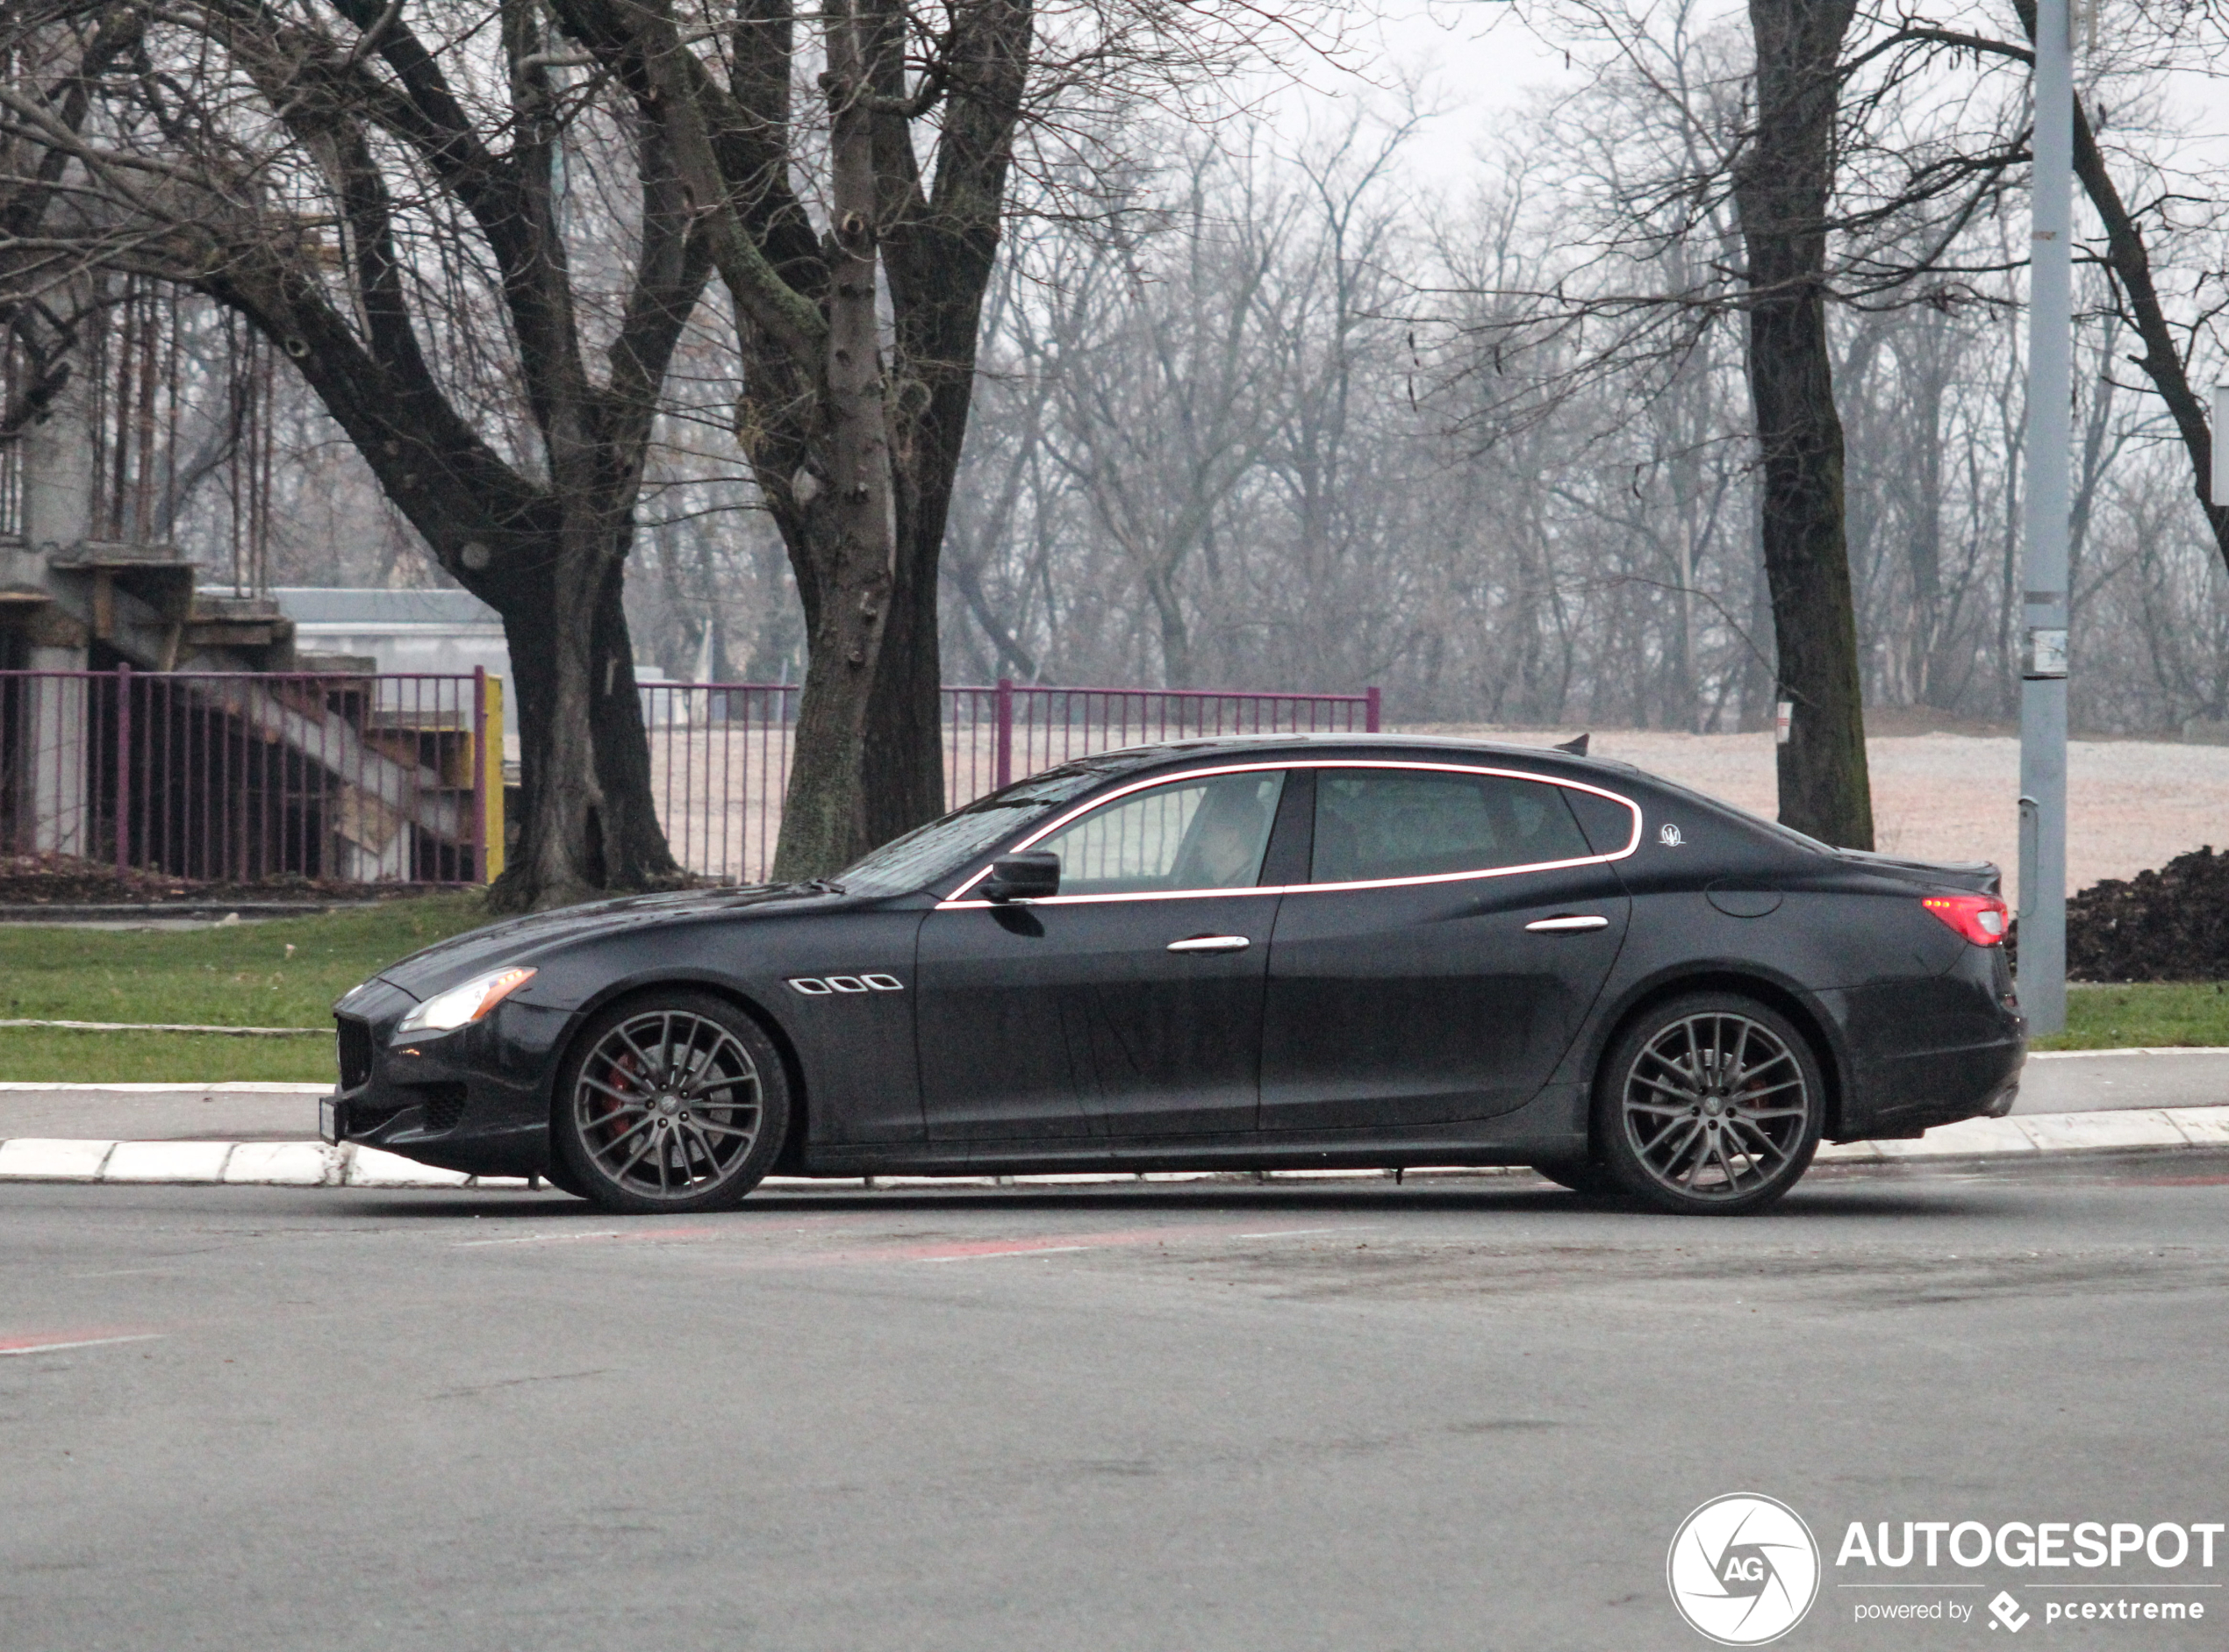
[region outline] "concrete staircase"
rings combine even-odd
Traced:
[[[294,646],[294,626],[273,597],[219,594],[197,588],[197,567],[175,547],[87,540],[60,547],[11,547],[0,554],[0,629],[22,659],[4,662],[36,669],[83,669],[99,654],[103,666],[120,661],[146,670],[286,671],[299,669]]]

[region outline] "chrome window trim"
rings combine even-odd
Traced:
[[[1326,758],[1217,766],[1148,777],[1086,801],[1038,828],[1001,854],[1020,854],[1084,814],[1146,789],[1229,774],[1326,769],[1373,769],[1482,775],[1523,780],[1591,793],[1626,807],[1632,815],[1632,832],[1624,847],[1610,853],[1503,868],[1343,883],[1243,886],[1205,890],[1058,895],[1007,904],[1033,906],[1130,901],[1158,901],[1348,891],[1447,883],[1608,863],[1628,858],[1638,851],[1644,832],[1644,811],[1633,798],[1583,781],[1482,763],[1461,763],[1386,759],[1333,759]],[[934,911],[986,910],[1000,903],[964,898],[993,870],[987,862],[948,897],[939,900]]]

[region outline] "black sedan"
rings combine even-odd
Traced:
[[[616,1212],[687,1212],[733,1205],[769,1173],[822,1176],[1529,1164],[1570,1187],[1682,1213],[1756,1211],[1801,1177],[1820,1141],[1900,1137],[2011,1106],[2024,1053],[1996,869],[1840,851],[1620,763],[1508,744],[1375,736],[1201,740],[1107,753],[1045,771],[891,843],[828,881],[632,898],[502,923],[417,953],[338,1004],[340,1078],[326,1134],[464,1172],[540,1176]]]

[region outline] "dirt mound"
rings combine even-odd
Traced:
[[[2099,982],[2143,982],[2229,979],[2229,851],[2217,854],[2209,845],[2127,880],[2104,880],[2069,898],[2067,917],[2068,975],[2072,978]]]
[[[202,882],[129,868],[120,871],[111,864],[54,854],[0,855],[0,905],[54,905],[58,906],[206,905],[225,900],[317,903],[401,898],[416,891],[389,885],[369,885],[286,876],[262,883]]]

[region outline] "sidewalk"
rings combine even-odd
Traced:
[[[318,1133],[318,1098],[331,1091],[326,1083],[251,1083],[82,1085],[0,1082],[0,1141],[24,1137],[142,1141],[314,1141]],[[2042,1052],[2029,1056],[2014,1116],[2102,1111],[2229,1106],[2229,1048]]]
[[[2028,1056],[2014,1113],[2019,1115],[2117,1109],[2229,1105],[2229,1048],[2143,1048],[2034,1053]]]
[[[521,1178],[476,1178],[433,1169],[377,1149],[317,1142],[317,1099],[328,1087],[315,1083],[128,1084],[82,1086],[0,1083],[0,1180],[120,1184],[216,1184],[318,1187],[530,1187]],[[1865,1163],[2056,1152],[2229,1148],[2229,1049],[2043,1053],[2029,1057],[2018,1104],[2008,1119],[1966,1120],[1910,1140],[1825,1146],[1817,1155],[1820,1163]],[[1018,1184],[1136,1181],[1128,1172],[1010,1178]],[[1269,1180],[1382,1179],[1386,1171],[1270,1172]],[[986,1184],[992,1178],[875,1178],[873,1187]],[[866,1183],[769,1177],[768,1187],[838,1189]],[[1523,1174],[1522,1169],[1462,1169],[1407,1171],[1411,1176]],[[1205,1179],[1209,1172],[1151,1180]]]
[[[523,1178],[476,1177],[427,1167],[390,1153],[348,1143],[333,1148],[315,1141],[115,1141],[74,1138],[18,1138],[0,1142],[0,1182],[222,1184],[314,1187],[528,1189],[540,1184]],[[2122,1109],[1971,1120],[1935,1129],[1920,1139],[1824,1146],[1817,1162],[1824,1164],[1971,1159],[2047,1153],[2229,1148],[2229,1108],[2217,1108]],[[1114,1171],[1012,1177],[877,1177],[865,1180],[769,1177],[763,1185],[773,1189],[828,1191],[978,1185],[1062,1185],[1223,1179],[1277,1182],[1383,1181],[1391,1172],[1372,1169],[1251,1172],[1192,1172],[1145,1176]],[[1403,1178],[1529,1174],[1523,1166],[1413,1169]]]

